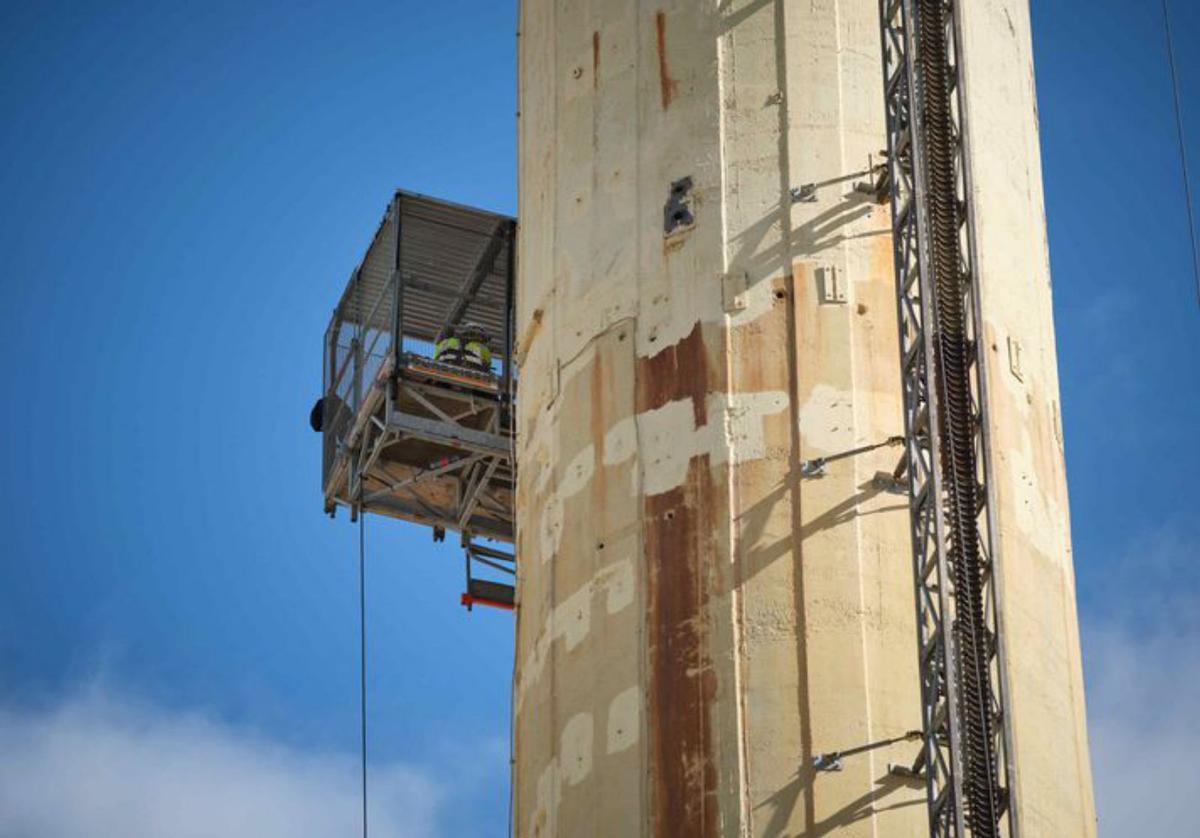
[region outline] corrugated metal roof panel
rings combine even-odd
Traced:
[[[404,331],[406,337],[432,342],[448,320],[477,322],[492,334],[494,352],[502,355],[510,240],[509,231],[515,220],[511,217],[407,192],[397,192],[360,264],[350,278],[335,315],[348,322],[390,332],[392,326],[396,251],[395,212],[400,214]]]

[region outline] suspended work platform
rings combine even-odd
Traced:
[[[512,605],[511,578],[502,583],[475,578],[471,568],[479,563],[511,576],[516,557],[480,539],[513,543],[515,468],[513,453],[515,374],[513,347],[515,218],[400,191],[396,192],[363,259],[351,275],[324,337],[323,395],[313,410],[312,425],[323,434],[322,478],[326,513],[344,505],[355,515],[372,512],[430,526],[437,541],[448,531],[460,533],[466,555],[469,585],[463,603]],[[481,334],[490,358],[435,351],[437,340],[467,328]]]

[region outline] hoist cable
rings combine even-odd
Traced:
[[[1191,249],[1193,273],[1196,285],[1197,301],[1200,305],[1200,250],[1198,250],[1193,204],[1193,198],[1188,165],[1185,136],[1180,95],[1180,87],[1175,57],[1170,14],[1167,0],[1162,0],[1162,10],[1172,87],[1175,118],[1181,170],[1186,202],[1188,230]]]
[[[513,828],[515,785],[514,779],[515,763],[514,755],[515,745],[515,726],[514,722],[516,702],[516,696],[515,659],[514,662],[514,675],[511,682],[510,691],[509,732],[509,784],[507,826],[507,838],[513,838]],[[519,622],[519,612],[517,618]]]
[[[367,517],[360,502],[359,507],[359,712],[360,734],[359,749],[362,772],[362,838],[367,838],[367,596],[366,573],[366,523]]]

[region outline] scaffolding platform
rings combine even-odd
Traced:
[[[516,370],[512,361],[515,218],[398,190],[394,196],[361,262],[351,275],[324,337],[323,395],[313,412],[312,423],[323,435],[322,479],[325,509],[331,515],[342,505],[354,516],[369,511],[429,526],[438,541],[449,531],[461,534],[468,570],[468,592],[474,602],[512,607],[512,585],[473,577],[472,566],[480,561],[508,577],[516,566],[513,554],[481,544],[513,541],[515,470],[513,447]],[[446,330],[470,322],[486,331],[493,354],[490,370],[434,360],[434,342]]]

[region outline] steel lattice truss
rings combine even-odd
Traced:
[[[997,578],[994,551],[994,491],[988,479],[991,468],[986,421],[986,378],[982,358],[968,150],[965,140],[959,4],[956,0],[880,0],[888,151],[887,181],[890,187],[905,417],[922,705],[922,747],[914,767],[926,780],[931,836],[1018,836],[1018,830],[1008,791],[1014,780]],[[937,269],[931,254],[932,216],[927,145],[921,98],[924,86],[918,14],[935,8],[945,38],[946,76],[950,81],[952,155],[957,193],[951,197],[957,229],[971,399],[965,414],[950,420],[969,422],[974,441],[978,505],[979,559],[983,589],[984,652],[977,661],[966,661],[957,639],[958,619],[970,619],[956,590],[955,561],[947,520],[953,504],[942,458],[947,407],[940,397],[937,322]],[[986,741],[973,743],[993,763],[995,817],[972,816],[971,789],[964,789],[964,750],[973,734],[963,720],[972,696],[963,692],[963,666],[973,664],[986,668],[984,704],[992,722]]]

